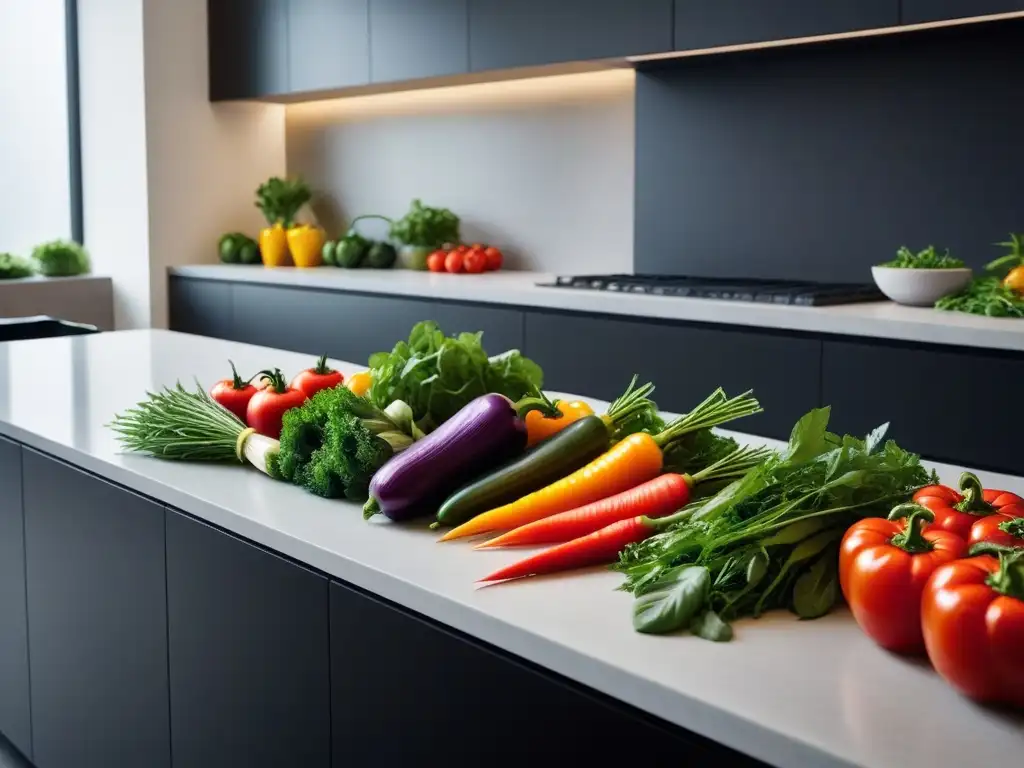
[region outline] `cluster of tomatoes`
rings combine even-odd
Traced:
[[[217,382],[210,390],[210,397],[258,433],[276,439],[280,437],[283,415],[288,410],[301,405],[319,391],[342,384],[344,375],[326,365],[326,356],[321,356],[314,367],[303,370],[287,384],[280,370],[276,368],[261,371],[246,380],[241,379],[230,360],[232,377]]]
[[[896,653],[926,654],[936,670],[959,691],[976,700],[1024,707],[1024,541],[1024,498],[1010,492],[983,488],[975,474],[964,473],[958,491],[943,485],[925,486],[914,495],[912,503],[898,505],[887,519],[867,518],[854,524],[847,532],[840,547],[839,570],[841,588],[855,618],[865,633],[881,646]]]
[[[476,243],[471,245],[459,245],[436,250],[429,255],[427,261],[427,268],[433,272],[465,273],[476,274],[500,269],[505,259],[502,253],[497,247]]]

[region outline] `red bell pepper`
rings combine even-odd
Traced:
[[[917,504],[909,503],[894,507],[888,519],[870,518],[860,520],[849,528],[840,544],[839,573],[842,592],[862,630],[884,648],[901,653],[923,653],[924,643],[921,628],[921,596],[929,576],[941,565],[966,556],[967,544],[959,536],[934,526],[922,532],[922,525],[934,519],[933,512]]]
[[[969,538],[972,526],[978,519],[998,512],[1010,516],[1024,516],[1024,499],[1016,494],[999,490],[982,488],[980,480],[973,473],[965,472],[960,477],[960,492],[943,485],[926,486],[915,493],[913,498],[915,502],[931,510],[935,516],[934,526],[955,533],[965,540]]]
[[[952,685],[966,695],[979,701],[1024,707],[1024,553],[1024,549],[1003,547],[987,543],[972,548],[971,553],[995,552],[998,558],[985,554],[940,566],[928,582],[923,595],[921,617],[927,653],[935,669]]]
[[[994,514],[976,521],[972,526],[968,543],[972,545],[987,542],[1010,547],[1024,547],[1024,513],[1014,515],[1000,514]]]

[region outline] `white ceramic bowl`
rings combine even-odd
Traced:
[[[971,268],[925,269],[901,268],[874,266],[872,270],[873,277],[879,289],[894,302],[912,306],[931,306],[940,298],[958,292],[968,285],[972,276]]]

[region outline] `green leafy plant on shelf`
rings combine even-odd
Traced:
[[[32,263],[28,260],[22,257],[9,253],[0,252],[0,280],[25,278],[35,274],[35,269]]]
[[[911,269],[948,269],[961,268],[965,266],[962,260],[952,257],[948,249],[943,253],[939,253],[934,245],[915,253],[905,246],[899,248],[895,259],[879,264],[879,267]]]
[[[84,247],[76,242],[65,240],[55,240],[36,246],[31,255],[39,273],[48,277],[64,277],[85,274],[90,271],[90,259],[88,253]]]

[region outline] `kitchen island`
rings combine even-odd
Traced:
[[[122,453],[105,423],[152,390],[197,376],[206,386],[224,375],[229,357],[243,371],[279,365],[288,375],[312,363],[303,355],[158,330],[0,344],[0,616],[0,730],[41,768],[72,766],[331,766],[399,763],[470,765],[527,759],[538,765],[635,761],[740,764],[741,755],[777,766],[932,766],[1017,761],[1024,748],[1024,718],[976,706],[957,695],[921,662],[898,658],[876,649],[843,610],[809,623],[783,613],[737,623],[735,642],[717,645],[688,636],[648,637],[632,632],[629,596],[615,590],[620,577],[605,570],[474,589],[473,581],[522,553],[474,551],[462,542],[440,545],[426,526],[363,521],[355,504],[318,499],[244,468],[171,463]],[[1024,478],[981,472],[982,482],[1024,493]],[[934,464],[944,481],[955,481],[961,468]],[[345,374],[362,367],[338,362]]]

